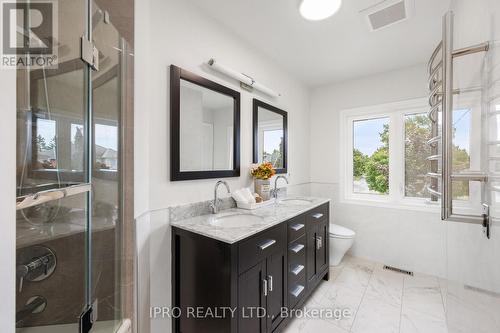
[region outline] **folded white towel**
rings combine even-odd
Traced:
[[[242,190],[235,190],[237,191],[232,191],[231,196],[232,194],[233,199],[238,202],[244,203],[248,203],[246,198],[245,197],[242,193]]]
[[[256,203],[255,198],[249,188],[244,188],[232,192],[231,194],[234,200],[241,203],[249,204]]]
[[[256,203],[255,198],[252,192],[249,188],[244,188],[243,190],[242,188],[242,193],[245,198],[248,204],[249,203]]]

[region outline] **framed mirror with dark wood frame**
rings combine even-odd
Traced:
[[[257,99],[253,99],[253,162],[256,163],[270,162],[275,168],[277,173],[287,173],[287,112]]]
[[[171,180],[174,181],[215,178],[236,177],[240,176],[240,93],[224,86],[171,64],[170,75],[171,151]]]

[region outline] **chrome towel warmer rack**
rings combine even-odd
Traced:
[[[453,111],[453,95],[473,91],[481,91],[481,87],[464,89],[453,89],[453,60],[456,58],[490,50],[488,42],[457,50],[453,50],[453,25],[454,17],[453,12],[448,12],[443,18],[443,33],[442,40],[435,49],[428,63],[428,69],[429,79],[428,84],[430,93],[429,98],[430,109],[427,114],[432,124],[432,137],[427,143],[431,149],[431,155],[427,158],[430,163],[430,171],[427,175],[430,180],[427,189],[431,197],[431,201],[437,201],[441,197],[441,220],[483,224],[489,235],[489,214],[487,205],[483,203],[483,212],[482,216],[456,214],[453,209],[452,181],[478,181],[484,184],[488,181],[487,173],[478,172],[465,172],[454,174],[452,169]],[[441,125],[441,132],[438,126]]]

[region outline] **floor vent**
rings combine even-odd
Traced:
[[[408,271],[394,267],[390,266],[384,265],[383,269],[388,270],[389,270],[403,274],[413,276],[414,274],[413,272],[409,271]]]

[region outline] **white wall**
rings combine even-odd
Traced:
[[[3,332],[13,333],[15,329],[15,270],[15,241],[16,239],[15,220],[16,159],[16,74],[15,70],[0,69],[0,111],[2,115],[2,120],[0,123],[0,131],[2,139],[3,152],[2,161],[0,165],[0,198],[1,226],[0,259],[2,266],[0,270],[0,326]]]
[[[288,154],[290,181],[295,184],[309,182],[310,171],[309,154],[309,92],[306,86],[280,69],[280,65],[269,60],[222,26],[185,1],[179,0],[145,0],[136,2],[136,37],[135,58],[135,113],[136,117],[135,132],[136,213],[139,238],[138,246],[140,267],[144,267],[148,251],[150,272],[145,269],[139,272],[140,288],[147,290],[148,274],[151,292],[149,296],[151,305],[170,306],[170,241],[167,206],[212,199],[215,179],[194,181],[170,182],[169,147],[169,65],[174,64],[241,92],[241,177],[227,179],[232,189],[250,185],[249,168],[252,161],[252,98],[257,98],[288,111],[289,133],[289,149]],[[205,64],[212,56],[225,65],[253,76],[260,82],[280,92],[283,96],[274,100],[258,93],[253,94],[240,89],[238,82],[213,72]],[[169,332],[170,321],[157,319],[151,321],[151,332]],[[143,304],[139,316],[148,318],[147,298],[139,295]],[[144,230],[150,230],[148,238]]]
[[[146,79],[136,79],[136,85],[139,89],[136,96],[141,116],[149,118],[149,146],[150,209],[164,208],[176,204],[206,200],[212,197],[214,180],[169,182],[170,167],[169,157],[169,67],[172,63],[241,92],[241,178],[228,179],[231,187],[236,188],[250,184],[249,170],[252,154],[252,98],[257,97],[286,110],[289,114],[289,148],[290,176],[293,183],[309,182],[309,164],[308,160],[309,142],[309,109],[308,90],[304,85],[280,69],[279,65],[262,56],[228,30],[209,18],[186,1],[174,0],[163,1],[157,0],[150,0],[151,10],[147,19],[149,28],[151,44],[136,48],[136,66],[149,73]],[[270,100],[264,95],[249,93],[240,89],[238,82],[216,73],[204,65],[212,56],[227,66],[254,76],[257,80],[280,92],[283,96],[275,100]],[[144,101],[149,103],[148,109],[142,106]]]
[[[316,182],[339,183],[339,165],[338,161],[339,151],[338,139],[339,127],[339,114],[342,110],[405,100],[427,96],[426,86],[427,78],[424,64],[401,70],[362,78],[338,84],[316,88],[311,92],[311,181]]]
[[[151,36],[149,20],[150,12],[150,6],[149,1],[134,1],[135,9],[134,21],[135,33],[134,79],[135,86],[134,91],[134,171],[134,211],[137,217],[147,212],[149,208],[149,185],[150,179],[148,171],[149,169],[149,113],[152,108],[151,105],[149,89],[143,89],[143,87],[148,81],[153,67],[148,65],[148,61],[147,57],[151,41]],[[142,86],[138,84],[142,82]]]
[[[365,106],[370,106],[424,97],[427,95],[427,81],[426,68],[423,64],[417,66],[314,89],[311,94],[311,182],[311,195],[327,196],[333,199],[333,218],[334,222],[348,227],[356,231],[356,239],[351,254],[417,272],[445,276],[446,230],[437,212],[412,211],[342,203],[339,196],[339,145],[344,141],[339,134],[339,115],[342,110]]]

